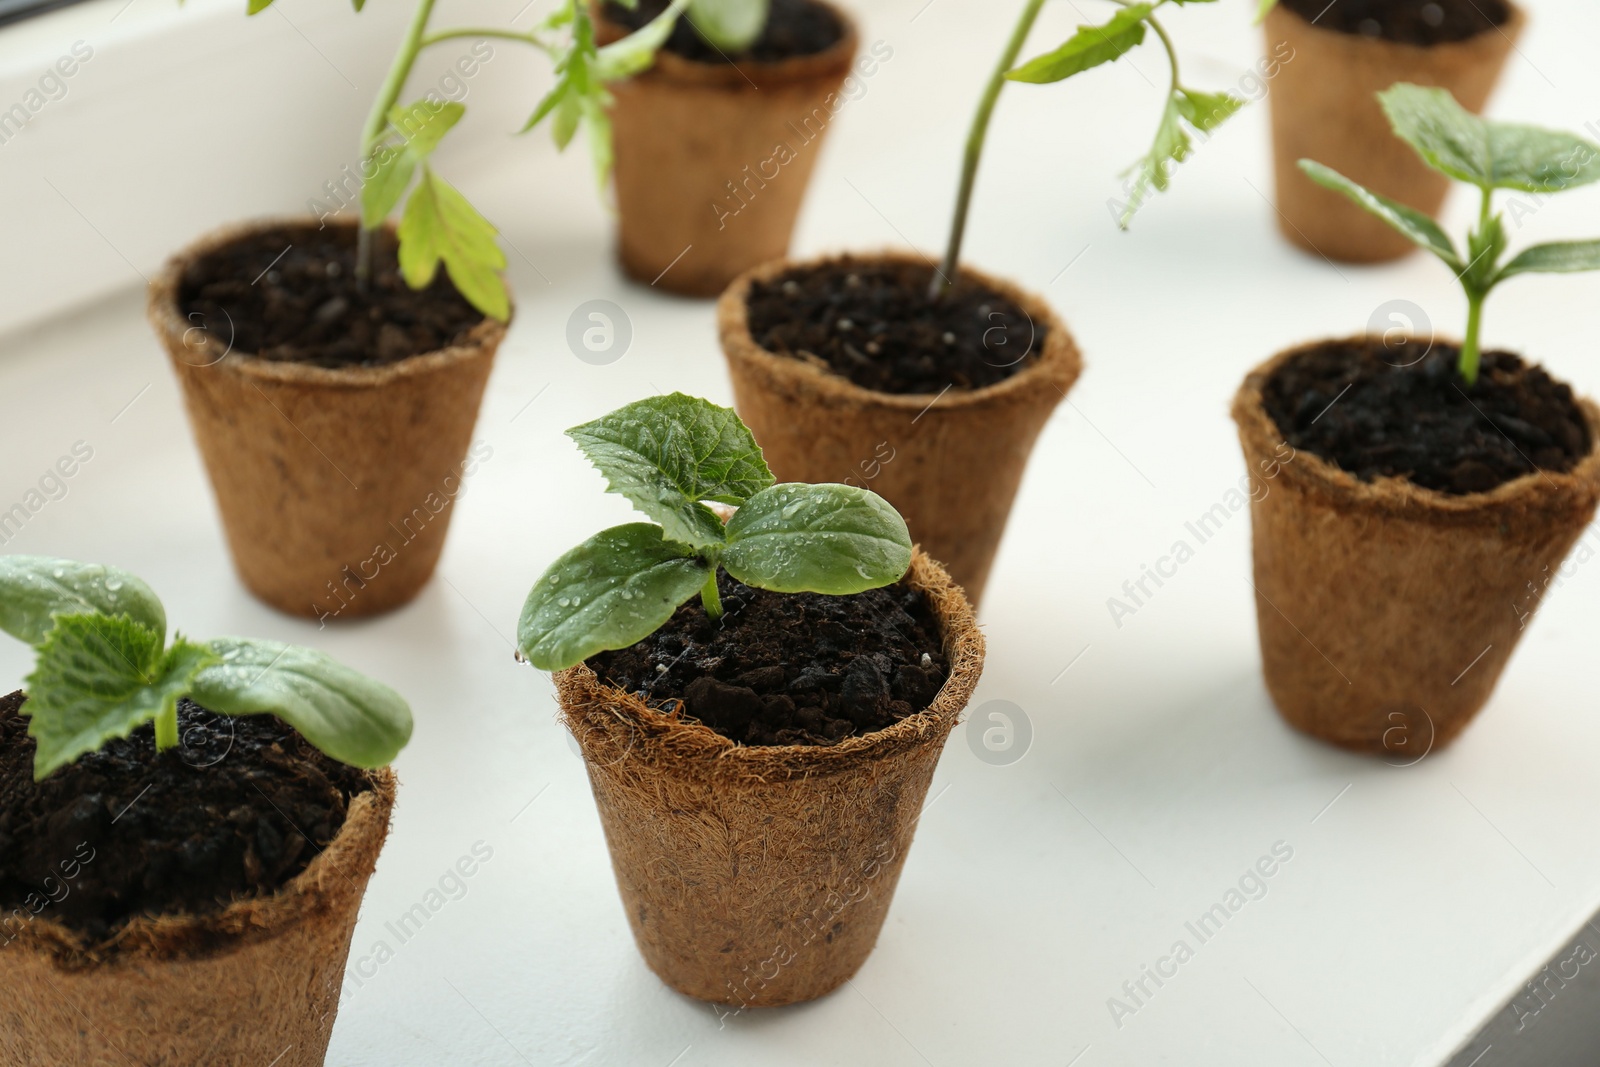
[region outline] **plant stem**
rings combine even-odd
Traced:
[[[990,120],[1000,92],[1005,83],[1005,74],[1014,67],[1020,51],[1042,8],[1044,0],[1026,0],[1021,16],[983,92],[967,138],[958,193],[952,225],[942,266],[930,283],[929,298],[935,301],[952,286],[958,270],[958,263],[974,186]]]
[[[155,743],[158,752],[172,749],[179,745],[179,732],[176,703],[174,702],[170,707],[157,715],[154,721]]]
[[[469,27],[427,34],[421,39],[419,47],[425,48],[447,40],[462,38],[489,38],[511,40],[534,45],[543,48],[548,46],[530,32],[525,33],[511,30]]]
[[[386,130],[388,113],[396,103],[420,51],[435,0],[420,0],[399,50],[375,101],[362,132],[360,158],[363,166],[369,161]],[[358,242],[355,272],[358,290],[364,292],[370,278],[372,250],[370,233],[364,224],[358,225]]]
[[[706,583],[703,587],[701,593],[703,605],[709,619],[713,621],[719,620],[724,615],[717,584],[717,567],[713,565]]]
[[[1486,294],[1468,290],[1467,295],[1469,308],[1466,334],[1461,350],[1458,363],[1458,371],[1468,387],[1474,386],[1478,378],[1480,359],[1480,331],[1482,312]]]

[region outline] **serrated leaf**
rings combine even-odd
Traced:
[[[595,78],[601,82],[622,79],[641,72],[652,65],[659,50],[669,38],[675,24],[681,4],[675,3],[637,30],[598,49],[592,67]],[[739,0],[749,5],[751,0]]]
[[[751,433],[733,410],[677,392],[668,396],[646,398],[567,431],[608,482],[609,490],[621,494],[664,528],[666,538],[696,547],[719,544],[724,540],[724,524],[700,502],[711,501],[738,506],[775,482]]]
[[[456,289],[479,311],[502,322],[509,318],[509,299],[500,272],[507,264],[496,240],[497,230],[467,202],[459,192],[424,165],[422,179],[409,199],[398,230],[400,267],[408,285],[417,290],[430,284],[442,260]]]
[[[1144,41],[1146,29],[1144,19],[1151,14],[1154,5],[1147,3],[1135,3],[1119,10],[1108,22],[1098,26],[1080,25],[1072,37],[1052,51],[1041,55],[1008,72],[1005,76],[1009,80],[1039,84],[1059,81],[1097,66],[1113,61]]]
[[[159,641],[165,641],[166,618],[162,602],[144,581],[118,568],[39,556],[11,555],[0,557],[0,630],[36,647],[45,640],[57,616],[98,612],[110,616],[124,615],[155,632]]]
[[[769,13],[767,0],[688,0],[688,17],[696,32],[705,40],[721,51],[728,53],[742,53],[755,42],[765,27]]]
[[[1499,272],[1497,280],[1524,273],[1564,273],[1600,270],[1600,240],[1556,242],[1530,246],[1511,259]]]
[[[1406,141],[1430,166],[1450,176],[1485,188],[1500,188],[1534,192],[1557,192],[1600,180],[1600,147],[1574,135],[1531,126],[1486,120],[1462,108],[1447,90],[1401,83],[1377,94],[1396,135]]]
[[[552,137],[559,150],[563,150],[569,145],[577,129],[582,116],[584,99],[581,93],[570,90],[559,102],[555,110],[552,126]]]
[[[390,126],[405,139],[405,149],[419,162],[424,161],[436,148],[446,133],[464,117],[465,106],[457,102],[444,102],[437,105],[424,99],[407,106],[397,106],[391,109],[387,117]]]
[[[218,714],[237,715],[270,713],[283,720],[328,757],[356,767],[373,768],[388,765],[409,740],[413,726],[411,710],[402,697],[392,689],[312,649],[266,641],[224,637],[208,643],[214,660],[195,674],[188,694],[193,701]]]
[[[702,588],[712,572],[708,564],[686,546],[663,539],[661,528],[647,523],[634,523],[607,529],[558,558],[535,584],[525,603],[518,626],[518,650],[533,666],[552,671],[568,668],[603,650],[627,647],[652,634],[672,616],[676,608]]]
[[[1238,112],[1244,105],[1244,101],[1227,92],[1209,93],[1180,88],[1174,92],[1174,104],[1182,118],[1191,126],[1203,132],[1210,132]]]
[[[528,120],[519,132],[526,133],[535,127],[561,103],[571,87],[570,81],[563,76],[542,99]]]
[[[1464,267],[1450,239],[1433,219],[1418,211],[1366,189],[1330,168],[1311,160],[1299,160],[1299,166],[1308,177],[1322,186],[1342,194],[1419,246],[1433,252],[1459,275]]]
[[[1170,186],[1169,164],[1181,163],[1190,154],[1191,142],[1180,121],[1181,116],[1175,96],[1169,96],[1150,149],[1131,169],[1135,178],[1119,221],[1120,226],[1126,229],[1134,215],[1154,191],[1163,191]]]
[[[128,618],[85,613],[59,616],[41,647],[34,671],[26,680],[28,699],[22,711],[30,718],[29,733],[36,741],[35,776],[38,780],[87,752],[96,751],[111,739],[128,736],[137,727],[175,710],[177,699],[186,693],[196,673],[213,658],[209,649],[178,639],[171,650],[163,652],[161,634]]]
[[[418,161],[412,154],[402,149],[386,146],[379,149],[380,154],[373,176],[361,189],[362,225],[369,230],[379,227],[398,204],[415,173]]]
[[[888,502],[870,491],[840,484],[812,485],[789,483],[766,489],[743,504],[727,525],[728,542],[720,561],[729,574],[748,585],[780,592],[811,592],[844,596],[889,584],[905,574],[911,562],[912,543],[904,520]]]
[[[402,138],[401,145],[383,145],[374,155],[383,154],[372,178],[361,188],[362,222],[368,230],[380,226],[399,202],[419,166],[424,165],[447,132],[464,116],[465,106],[454,102],[434,104],[424,99],[407,106],[394,106],[387,116],[391,131]]]

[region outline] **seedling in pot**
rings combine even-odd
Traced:
[[[942,265],[931,284],[930,294],[934,299],[950,289],[957,274],[969,207],[989,123],[1000,92],[1008,80],[1040,84],[1057,82],[1118,59],[1153,35],[1162,45],[1170,66],[1170,82],[1156,133],[1149,151],[1126,172],[1134,176],[1117,222],[1124,230],[1153,190],[1164,191],[1170,183],[1170,169],[1187,158],[1192,148],[1190,130],[1209,134],[1243,106],[1243,100],[1227,92],[1207,93],[1187,88],[1181,83],[1177,55],[1171,38],[1155,16],[1155,12],[1169,2],[1179,5],[1214,2],[1210,0],[1111,0],[1121,8],[1103,25],[1080,25],[1075,33],[1058,47],[1017,66],[1019,54],[1043,6],[1043,0],[1026,0],[1020,17],[983,92],[967,140],[954,215]]]
[[[638,401],[568,432],[610,485],[655,522],[625,524],[604,531],[558,558],[535,584],[526,601],[518,627],[519,655],[540,668],[558,672],[602,651],[628,647],[654,633],[697,591],[711,620],[723,616],[716,583],[719,569],[749,586],[784,593],[852,594],[892,584],[910,567],[912,546],[905,522],[885,500],[870,491],[840,484],[777,484],[750,432],[733,411],[681,393]],[[726,523],[707,502],[737,508]]]
[[[1508,243],[1501,215],[1493,210],[1493,193],[1500,188],[1545,195],[1600,181],[1600,147],[1568,133],[1483,119],[1462,108],[1446,90],[1399,83],[1377,95],[1396,135],[1408,143],[1428,166],[1454,179],[1477,186],[1481,194],[1478,222],[1468,235],[1464,257],[1440,227],[1425,214],[1369,190],[1314,160],[1300,160],[1300,166],[1315,182],[1344,195],[1419,246],[1433,253],[1451,269],[1463,287],[1468,305],[1466,333],[1458,361],[1458,373],[1469,388],[1476,383],[1479,371],[1481,318],[1486,296],[1503,280],[1524,273],[1565,273],[1600,269],[1600,240],[1553,242],[1529,247],[1502,264]]]
[[[390,762],[410,738],[413,718],[399,694],[316,651],[275,642],[230,637],[195,643],[178,634],[167,644],[165,608],[142,580],[113,567],[33,556],[0,556],[0,629],[37,648],[35,671],[26,680],[28,699],[21,709],[36,745],[34,772],[37,780],[141,726],[153,722],[157,751],[171,750],[179,745],[177,703],[184,696],[217,715],[274,714],[332,759],[360,768],[378,768]]]
[[[420,0],[359,137],[363,190],[355,277],[364,288],[372,273],[372,235],[405,200],[398,231],[400,269],[408,285],[417,290],[432,284],[441,263],[460,294],[483,314],[502,321],[509,317],[509,299],[501,274],[507,263],[497,241],[498,231],[455,188],[435,173],[429,160],[443,138],[465,115],[465,105],[428,95],[407,106],[398,102],[422,49],[453,39],[498,39],[526,44],[546,53],[554,61],[558,84],[537,106],[523,131],[554,114],[553,133],[563,149],[585,122],[598,182],[604,183],[611,167],[610,125],[605,113],[607,83],[647,68],[689,0],[675,0],[664,13],[633,34],[600,48],[596,45],[593,23],[584,0],[566,0],[531,31],[468,27],[428,32],[435,0]],[[248,0],[248,14],[255,15],[269,7],[274,0]],[[720,10],[732,6],[726,2],[710,5]],[[352,0],[358,12],[366,0]]]

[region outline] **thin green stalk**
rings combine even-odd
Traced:
[[[553,48],[550,44],[540,39],[532,33],[498,29],[471,27],[437,32],[425,35],[420,42],[420,47],[425,48],[448,40],[466,38],[490,38],[507,40],[530,44],[548,52]]]
[[[1458,361],[1458,372],[1469,388],[1475,385],[1478,377],[1481,357],[1480,346],[1481,321],[1483,308],[1489,288],[1480,289],[1464,276],[1463,280],[1468,302],[1468,317],[1466,333]],[[1492,206],[1492,188],[1481,187],[1481,196],[1478,234],[1484,233],[1490,222]],[[1466,274],[1472,275],[1473,265],[1469,264]]]
[[[724,613],[717,584],[717,567],[713,565],[709,576],[701,592],[702,603],[709,619],[715,621],[721,618]]]
[[[967,138],[956,206],[943,264],[930,283],[929,298],[935,301],[954,284],[973,190],[990,120],[1000,92],[1004,86],[1006,73],[1015,66],[1018,55],[1042,8],[1044,0],[1027,0],[1020,18],[982,95]]]
[[[1466,334],[1458,361],[1458,371],[1468,387],[1474,386],[1478,378],[1480,359],[1480,330],[1482,313],[1486,294],[1473,292],[1469,290],[1467,294],[1469,308]]]
[[[176,705],[174,704],[170,709],[157,715],[154,721],[155,740],[157,751],[165,751],[177,747],[179,743],[179,730]]]
[[[364,165],[372,156],[386,129],[388,112],[394,107],[410,74],[422,45],[435,0],[420,0],[399,50],[382,86],[362,132],[360,159]],[[371,236],[365,225],[359,225],[356,267],[355,273],[358,289],[364,291],[371,274]]]

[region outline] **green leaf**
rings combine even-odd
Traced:
[[[1423,213],[1366,189],[1330,168],[1311,160],[1299,160],[1299,166],[1313,181],[1345,196],[1421,247],[1433,252],[1459,275],[1464,268],[1451,240],[1433,220]]]
[[[369,229],[378,228],[398,204],[418,167],[424,164],[446,134],[463,117],[465,109],[460,103],[448,102],[436,105],[424,99],[407,106],[396,106],[387,114],[391,129],[403,139],[402,145],[383,145],[373,155],[381,157],[373,177],[362,188],[362,224]]]
[[[689,0],[688,17],[693,27],[702,38],[721,51],[728,53],[739,53],[749,48],[760,35],[768,20],[768,0]]]
[[[1144,19],[1152,13],[1153,5],[1149,3],[1134,3],[1120,10],[1107,22],[1101,26],[1080,25],[1074,35],[1053,51],[1041,55],[1008,72],[1006,79],[1037,84],[1056,82],[1097,66],[1113,61],[1144,41],[1146,29]]]
[[[354,9],[357,13],[361,12],[364,8],[365,0],[352,0],[352,2]]]
[[[1524,125],[1488,121],[1462,108],[1447,90],[1400,83],[1377,95],[1397,136],[1408,142],[1431,167],[1453,177],[1489,189],[1500,188],[1534,192],[1558,192],[1600,180],[1600,147],[1571,134]]]
[[[750,432],[734,411],[681,393],[638,400],[601,418],[566,431],[607,480],[610,491],[621,494],[664,528],[666,538],[696,547],[721,544],[725,537],[724,525],[701,501],[740,505],[775,482]]]
[[[593,96],[583,98],[583,113],[587,126],[587,138],[597,185],[603,190],[609,177],[613,163],[612,125],[605,104]]]
[[[1524,273],[1564,273],[1600,270],[1600,240],[1557,242],[1531,246],[1512,258],[1498,274],[1497,280]]]
[[[123,615],[155,632],[160,643],[165,641],[166,617],[161,601],[146,583],[125,571],[113,567],[38,556],[13,555],[0,557],[0,629],[31,645],[38,646],[47,638],[57,616],[96,612],[111,616]]]
[[[1176,93],[1167,100],[1150,151],[1130,169],[1136,175],[1118,224],[1125,230],[1135,213],[1146,202],[1153,191],[1165,191],[1170,185],[1169,164],[1181,163],[1190,154],[1191,142],[1180,121],[1181,116]]]
[[[1261,23],[1276,5],[1279,0],[1260,0],[1254,20],[1257,24]]]
[[[1244,107],[1244,101],[1227,92],[1211,93],[1200,92],[1179,87],[1174,94],[1174,105],[1182,118],[1197,130],[1208,132],[1216,128]]]
[[[247,15],[252,16],[257,14],[266,9],[272,4],[273,0],[248,0],[247,9]]]
[[[627,647],[650,635],[704,585],[711,569],[686,546],[662,539],[662,529],[647,523],[634,523],[607,529],[560,557],[535,584],[524,606],[518,626],[519,651],[525,659],[541,669],[556,671],[571,667],[600,651]]]
[[[535,127],[556,108],[562,104],[571,87],[571,81],[563,76],[542,99],[528,120],[519,132],[526,133]]]
[[[855,593],[889,584],[905,574],[911,562],[912,543],[904,520],[888,502],[870,491],[839,484],[814,485],[787,483],[764,490],[741,506],[727,525],[728,544],[720,560],[730,575],[749,585],[780,592],[813,592],[836,595]]]
[[[509,318],[509,298],[500,274],[507,262],[496,241],[497,230],[473,208],[459,192],[424,165],[422,179],[408,201],[398,230],[400,267],[407,283],[414,289],[425,288],[433,279],[442,260],[454,285],[473,306],[488,316],[504,322]]]
[[[593,65],[594,76],[601,82],[616,80],[632,76],[651,66],[659,49],[666,43],[675,24],[680,4],[672,4],[641,28],[597,50]],[[764,0],[733,0],[750,8],[765,7]],[[697,18],[693,20],[697,29],[702,28]],[[764,9],[761,16],[764,25],[765,15]],[[757,34],[762,26],[757,25]]]
[[[188,696],[197,703],[218,714],[239,715],[270,713],[283,720],[328,757],[359,768],[376,768],[390,763],[410,738],[413,726],[410,708],[396,691],[314,650],[275,642],[223,637],[208,643],[214,660],[195,675]]]
[[[1144,20],[1153,10],[1153,4],[1137,3],[1120,10],[1106,23],[1098,26],[1080,25],[1072,37],[1052,51],[1039,56],[1006,73],[1008,80],[1039,84],[1059,81],[1092,68],[1115,60],[1142,42],[1146,31]]]
[[[127,617],[86,614],[61,615],[41,647],[35,669],[26,682],[29,699],[22,709],[30,718],[29,733],[36,741],[35,776],[38,780],[85,753],[98,750],[110,739],[127,736],[136,728],[162,714],[174,713],[177,699],[186,693],[196,672],[213,659],[210,650],[180,639],[164,654],[160,633]]]

